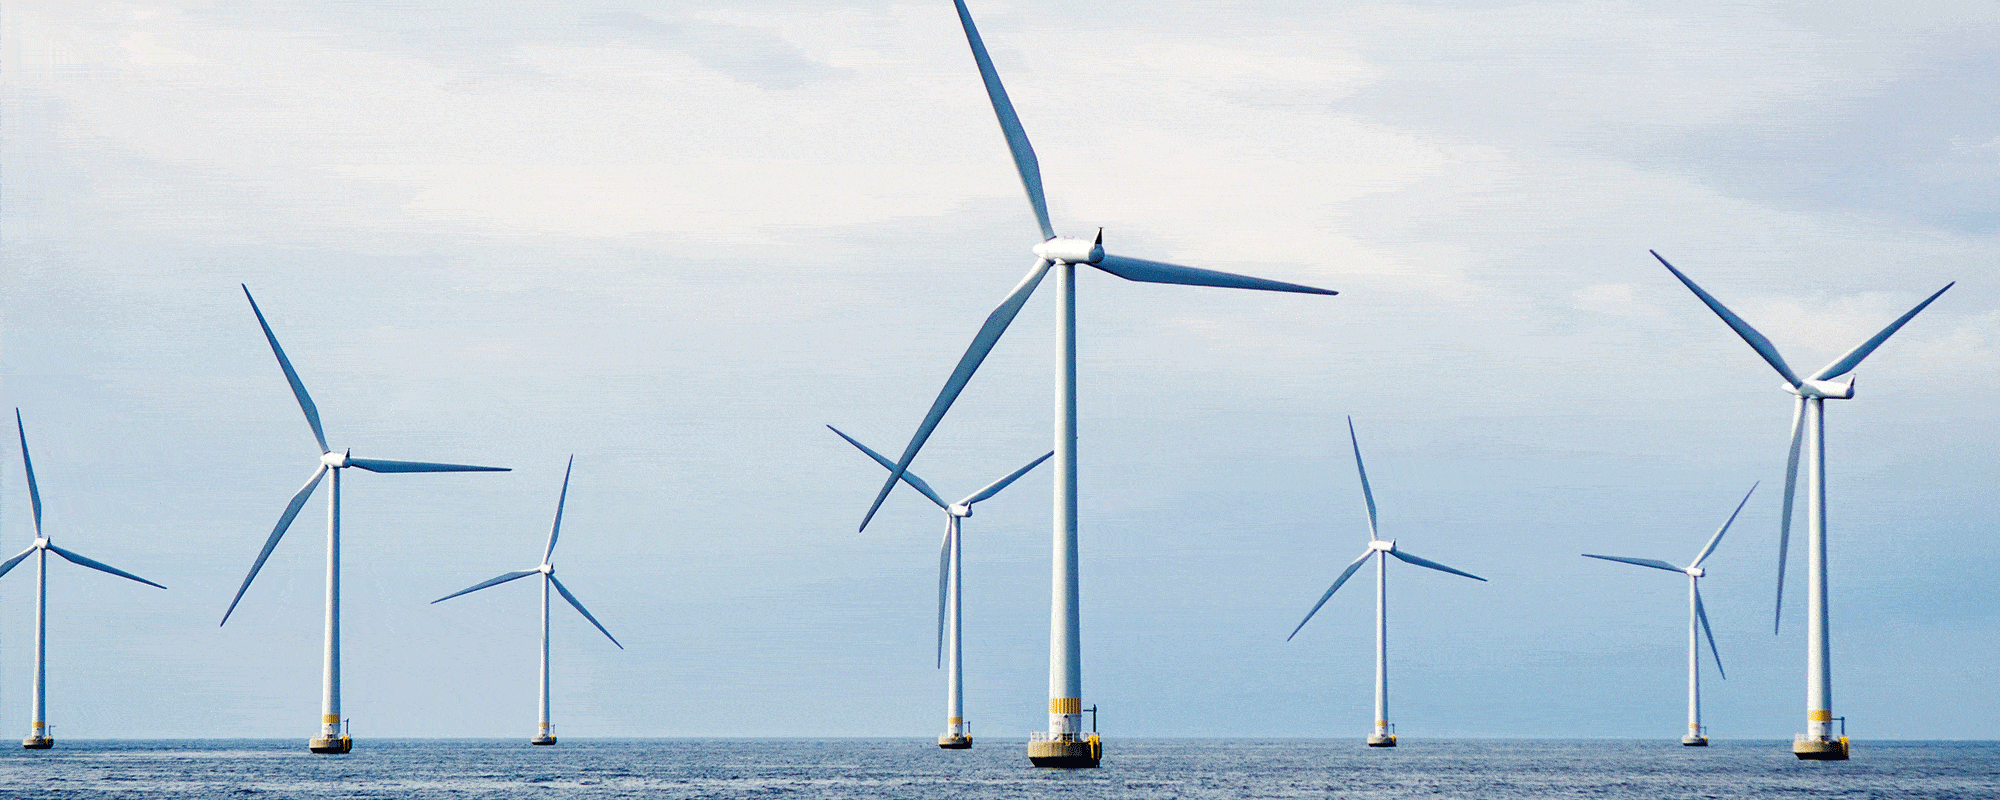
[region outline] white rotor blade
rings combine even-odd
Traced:
[[[167,587],[151,581],[88,558],[49,543],[48,549],[75,564],[97,570],[162,589]]]
[[[1351,417],[1347,419],[1350,430],[1350,438],[1357,465],[1357,470],[1364,493],[1368,515],[1371,540],[1379,540],[1377,529],[1377,509],[1372,496],[1372,490],[1366,475],[1361,453],[1358,446],[1358,440]]]
[[[1327,295],[1337,295],[1336,291],[1290,283],[1154,261],[1107,254],[1092,266],[1129,281],[1246,289]]]
[[[1788,550],[1789,530],[1792,523],[1798,466],[1801,453],[1804,411],[1807,400],[1801,397],[1796,400],[1787,467],[1785,488],[1782,501],[1780,539],[1778,546],[1778,560],[1776,594],[1774,606],[1774,635],[1778,633],[1782,616],[1783,587]]]
[[[1348,566],[1312,608],[1291,634],[1286,638],[1290,641],[1343,584],[1377,551],[1370,549]]]
[[[1486,582],[1484,578],[1443,565],[1397,549],[1386,551],[1391,555],[1407,563],[1470,578],[1481,581]]]
[[[1023,127],[1000,80],[968,10],[961,0],[955,0],[957,11],[989,97],[1045,240],[1055,237],[1047,208],[1037,159]]]
[[[32,554],[38,549],[37,546],[31,546],[16,556],[11,558],[4,562],[0,562],[0,576],[4,576],[27,557]]]
[[[1657,560],[1590,554],[1580,554],[1585,557],[1620,562],[1685,574],[1685,570],[1662,561]]]
[[[946,623],[949,564],[949,554],[953,536],[953,526],[949,523],[941,545],[938,590],[938,614],[937,659],[938,668],[942,668],[942,653]]]
[[[902,475],[903,480],[941,508],[948,509],[949,505],[938,496],[921,478],[906,470]],[[832,426],[828,425],[829,429],[869,456],[882,466],[893,471],[897,464]]]
[[[1719,675],[1726,680],[1726,673],[1723,668],[1710,624],[1697,586],[1694,591],[1695,599],[1695,608],[1698,618],[1709,643],[1711,653],[1717,665]]]
[[[551,574],[546,577],[555,587],[562,596],[566,600],[609,639],[622,650],[623,646],[590,613],[564,585]]]
[[[1781,356],[1769,340],[1683,274],[1656,252],[1648,250],[1703,302],[1727,324],[1794,387],[1799,386],[1802,382]]]
[[[506,573],[462,590],[447,595],[431,602],[434,604],[486,588],[532,575],[540,574],[538,570],[526,570]]]
[[[1892,323],[1873,337],[1853,349],[1821,370],[1813,376],[1813,380],[1824,380],[1840,376],[1850,371],[1916,315],[1954,285],[1955,282],[1948,284]]]
[[[1761,482],[1753,482],[1753,485],[1730,516],[1712,537],[1694,560],[1690,563],[1691,568],[1699,567],[1702,563],[1714,550],[1723,536],[1740,513],[1750,497]]]
[[[543,564],[548,564],[552,558],[552,554],[558,537],[564,509],[566,502],[566,495],[574,460],[573,453],[566,464],[565,476],[550,536],[547,543]]]
[[[1052,263],[1046,260],[1038,260],[1036,264],[1002,303],[990,314],[950,376],[898,462],[890,469],[891,473],[861,524],[860,529],[864,530],[897,481],[904,475],[916,455],[989,352],[1039,284]]]
[[[1053,456],[1055,451],[1050,452],[1001,479],[991,484],[961,501],[962,505],[970,506],[993,496],[1030,471]]]
[[[248,290],[246,285],[242,285],[243,290],[252,307],[255,315],[311,427],[323,454],[329,452],[316,406],[311,399],[292,365]]]
[[[225,624],[233,610],[278,543],[328,470],[323,462],[308,481],[289,503],[285,511],[271,533],[219,624]]]
[[[25,427],[21,420],[20,410],[16,408],[18,429],[24,466],[30,491],[34,524],[37,538],[41,538],[42,528],[42,506],[27,443],[25,437]]]
[[[511,468],[505,468],[439,463],[400,461],[350,458],[346,462],[351,466],[377,473],[471,472],[480,471],[511,471]]]

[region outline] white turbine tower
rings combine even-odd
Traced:
[[[1708,739],[1700,719],[1698,633],[1706,633],[1711,653],[1717,665],[1718,674],[1727,679],[1698,588],[1699,580],[1706,575],[1701,565],[1714,549],[1756,489],[1755,483],[1728,518],[1687,567],[1681,568],[1660,560],[1589,554],[1581,554],[1585,557],[1626,563],[1683,574],[1689,579],[1688,670],[1688,730],[1680,742],[1686,746],[1708,746]]]
[[[939,737],[938,746],[944,749],[970,749],[973,741],[963,713],[962,652],[962,581],[960,534],[961,519],[972,515],[972,506],[991,497],[1054,455],[1052,451],[985,487],[955,504],[948,504],[921,479],[906,469],[900,478],[947,512],[947,523],[941,547],[938,602],[939,660],[942,667],[948,659],[947,698],[947,732]],[[888,469],[894,470],[896,463],[829,425],[829,429]]]
[[[1049,689],[1049,731],[1031,733],[1028,752],[1033,765],[1051,767],[1096,767],[1101,757],[1101,745],[1094,731],[1086,737],[1081,727],[1083,709],[1081,688],[1078,554],[1075,267],[1085,264],[1130,281],[1252,289],[1331,295],[1336,292],[1299,285],[1109,254],[1103,250],[1101,229],[1094,240],[1056,237],[1049,217],[1036,156],[963,1],[954,2],[974,58],[1044,238],[1032,248],[1036,264],[982,325],[887,478],[861,526],[867,524],[992,348],[1047,273],[1053,268],[1059,288],[1057,319],[1060,346],[1055,387],[1055,473]]]
[[[48,553],[53,552],[72,563],[163,589],[166,587],[54,545],[42,529],[42,505],[25,435],[25,428],[17,407],[17,422],[24,468],[28,482],[35,529],[37,538],[28,549],[0,564],[0,577],[5,575],[30,555],[37,556],[36,648],[31,731],[22,743],[25,749],[50,749],[55,743],[46,721],[46,647],[47,577]]]
[[[1386,637],[1386,564],[1388,555],[1410,564],[1482,581],[1486,579],[1419,557],[1400,549],[1394,540],[1381,540],[1378,535],[1376,508],[1350,416],[1348,420],[1350,436],[1368,514],[1370,541],[1364,553],[1346,568],[1312,608],[1287,639],[1291,640],[1344,583],[1370,558],[1376,558],[1376,631],[1375,710],[1373,733],[1366,740],[1369,747],[1395,747],[1398,743],[1388,716]]]
[[[532,575],[542,575],[541,609],[542,639],[541,648],[538,733],[530,740],[532,745],[555,745],[558,739],[551,733],[550,703],[550,587],[554,588],[564,599],[622,650],[622,645],[607,630],[554,575],[552,557],[559,533],[573,459],[572,455],[565,473],[562,490],[544,557],[538,566],[530,570],[510,572],[432,601],[432,604]]]
[[[352,458],[349,451],[335,452],[328,447],[316,407],[245,285],[244,291],[278,362],[310,426],[321,451],[316,470],[303,487],[293,497],[270,534],[221,621],[223,625],[324,476],[332,474],[328,510],[322,709],[319,735],[309,740],[309,749],[315,753],[347,754],[353,742],[343,727],[340,694],[340,532],[341,470],[351,467],[379,473],[509,471],[504,468],[434,463]]]
[[[1777,591],[1778,602],[1774,620],[1774,632],[1781,615],[1784,568],[1802,438],[1806,449],[1808,534],[1807,731],[1794,737],[1793,752],[1801,760],[1847,760],[1848,742],[1844,732],[1836,738],[1833,729],[1827,598],[1824,421],[1824,400],[1853,398],[1855,380],[1834,380],[1849,373],[1899,329],[1956,283],[1949,283],[1888,326],[1808,378],[1801,378],[1790,368],[1770,341],[1655,252],[1651,253],[1746,342],[1787,381],[1787,391],[1796,397],[1781,521]]]

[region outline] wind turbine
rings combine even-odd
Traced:
[[[938,746],[944,749],[970,749],[973,742],[963,718],[962,665],[962,582],[960,533],[961,519],[972,516],[972,505],[989,498],[1055,455],[1051,451],[1008,475],[990,484],[955,504],[948,504],[921,479],[906,470],[900,478],[947,512],[947,523],[940,554],[938,609],[940,666],[949,659],[947,697],[947,732],[939,737]],[[828,428],[886,468],[894,470],[895,463],[829,424]],[[950,613],[947,619],[947,599]]]
[[[1105,253],[1101,229],[1093,240],[1056,237],[1050,220],[1036,157],[964,2],[954,0],[967,40],[1044,238],[1032,248],[1036,264],[984,322],[891,471],[860,527],[864,528],[990,351],[1051,268],[1059,287],[1057,320],[1060,346],[1055,394],[1055,474],[1049,690],[1049,731],[1032,733],[1028,751],[1033,765],[1050,767],[1096,767],[1102,750],[1094,731],[1086,738],[1083,732],[1077,558],[1078,527],[1075,290],[1076,266],[1087,265],[1131,281],[1335,295],[1334,291]]]
[[[1589,554],[1581,554],[1586,557],[1619,562],[1684,574],[1689,580],[1688,675],[1688,730],[1680,742],[1685,746],[1708,746],[1708,741],[1700,721],[1697,623],[1708,639],[1711,653],[1716,663],[1719,676],[1726,677],[1698,588],[1698,582],[1706,574],[1700,565],[1714,550],[1757,486],[1755,483],[1730,516],[1688,566],[1683,568],[1659,560]]]
[[[1866,341],[1805,379],[1790,368],[1770,341],[1655,252],[1649,251],[1785,379],[1787,391],[1796,397],[1782,511],[1776,610],[1774,617],[1774,632],[1781,617],[1783,580],[1802,436],[1806,448],[1808,537],[1807,732],[1794,737],[1793,751],[1800,760],[1847,760],[1849,744],[1844,734],[1836,738],[1832,731],[1830,649],[1827,606],[1824,421],[1824,401],[1851,399],[1854,395],[1854,378],[1838,382],[1904,325],[1956,283],[1952,281]]]
[[[340,754],[349,752],[353,741],[344,729],[340,698],[340,528],[341,470],[351,467],[379,473],[509,471],[503,468],[435,463],[353,458],[349,449],[337,453],[328,447],[317,409],[246,286],[243,291],[322,451],[317,468],[303,487],[295,494],[267,539],[220,623],[225,624],[247,589],[322,479],[331,473],[328,513],[322,708],[320,735],[309,740],[310,752]]]
[[[1345,569],[1288,637],[1289,642],[1344,583],[1370,558],[1376,558],[1376,627],[1375,720],[1373,733],[1366,739],[1369,747],[1396,747],[1397,739],[1388,720],[1386,637],[1386,562],[1389,555],[1407,563],[1482,581],[1486,579],[1417,556],[1400,549],[1394,540],[1381,540],[1378,535],[1376,507],[1365,471],[1351,417],[1347,421],[1369,519],[1370,542],[1365,552]]]
[[[622,646],[553,574],[552,555],[559,533],[573,459],[572,454],[567,467],[553,525],[541,563],[533,569],[507,573],[438,599],[435,603],[532,575],[542,575],[542,646],[541,651],[538,734],[531,739],[532,745],[555,745],[558,739],[551,733],[550,708],[550,590],[551,585],[571,605],[622,650]]]
[[[46,723],[46,630],[48,553],[53,552],[72,563],[163,589],[166,587],[54,545],[42,528],[42,506],[25,435],[25,427],[17,407],[16,415],[23,462],[29,488],[35,529],[37,538],[28,549],[0,564],[0,576],[4,576],[30,555],[37,556],[36,657],[31,732],[22,742],[24,749],[51,749],[55,743]]]

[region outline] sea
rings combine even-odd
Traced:
[[[1023,741],[981,741],[970,751],[942,751],[925,739],[827,739],[809,740],[565,739],[553,747],[534,747],[521,740],[362,740],[345,756],[309,755],[301,740],[72,740],[48,751],[0,750],[0,798],[541,798],[1084,798],[1595,798],[1912,798],[1990,800],[2000,797],[2000,742],[1856,741],[1848,762],[1799,762],[1784,741],[1717,741],[1709,748],[1686,748],[1671,740],[1408,740],[1395,749],[1372,749],[1348,740],[1106,739],[1102,768],[1090,770],[1035,770],[1026,761]]]

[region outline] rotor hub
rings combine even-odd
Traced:
[[[341,452],[328,452],[323,454],[320,459],[322,464],[331,469],[338,469],[347,467],[349,461],[348,454],[345,450]]]
[[[1104,252],[1100,241],[1096,241],[1062,237],[1055,237],[1036,245],[1032,250],[1038,257],[1053,262],[1060,262],[1094,264],[1103,258]]]
[[[1683,571],[1692,578],[1699,578],[1705,576],[1705,571],[1699,567],[1688,567]]]
[[[972,515],[972,508],[969,504],[961,503],[951,505],[947,510],[949,514],[955,517],[964,518]]]
[[[1850,375],[1845,381],[1813,380],[1805,380],[1796,388],[1786,386],[1786,391],[1804,399],[1851,399],[1854,395],[1854,378]]]
[[[1394,540],[1370,540],[1369,549],[1374,551],[1391,552],[1395,552],[1395,544]]]
[[[50,545],[50,539],[46,537],[39,537],[34,540],[33,547],[37,549],[47,549]]]

